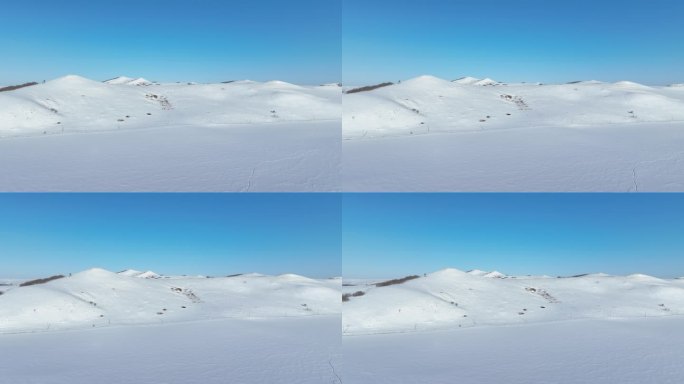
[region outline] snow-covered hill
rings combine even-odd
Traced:
[[[466,78],[450,81],[430,76],[420,77],[368,91],[344,94],[342,184],[345,191],[383,192],[448,191],[538,192],[609,191],[684,191],[684,86],[651,87],[630,82],[604,83],[596,81],[583,81],[564,84],[507,84],[487,79]]]
[[[340,314],[340,279],[329,279],[317,280],[290,274],[272,276],[249,274],[215,278],[162,276],[153,273],[128,270],[118,274],[101,269],[95,268],[42,284],[21,287],[14,285],[0,296],[0,333],[5,333],[98,327],[111,325],[156,323],[224,318],[280,317]]]
[[[100,191],[149,192],[208,191],[226,192],[249,191],[339,191],[339,166],[341,153],[341,88],[336,84],[316,86],[300,86],[277,81],[266,82],[240,81],[215,84],[176,83],[172,84],[149,83],[146,79],[122,77],[100,82],[77,76],[67,76],[44,83],[0,93],[0,163],[12,165],[0,168],[0,191]]]
[[[72,74],[45,83],[9,92],[0,93],[0,137],[67,133],[187,125],[215,125],[330,120],[340,119],[341,113],[341,89],[335,85],[313,86],[300,86],[278,81],[264,82],[242,81],[214,84],[157,84],[142,78],[119,77],[101,83]]]
[[[496,272],[488,273],[476,270],[469,273],[453,269],[446,269],[422,276],[417,276],[402,283],[376,287],[376,281],[343,286],[343,292],[351,295],[343,305],[343,334],[359,334],[415,331],[479,326],[558,321],[583,318],[592,319],[650,317],[684,315],[684,281],[679,279],[665,280],[645,275],[613,276],[602,274],[593,274],[559,278],[544,276],[519,277],[509,276]]]
[[[120,76],[115,78],[104,81],[104,83],[111,84],[115,84],[138,85],[144,85],[144,86],[153,84],[154,83],[141,77],[139,78],[132,78],[124,76]]]
[[[433,132],[472,131],[523,128],[535,126],[590,126],[627,123],[684,121],[684,90],[676,87],[651,87],[627,81],[608,83],[592,81],[548,85],[526,84],[503,84],[491,79],[478,79],[470,77],[450,81],[430,76],[421,76],[397,84],[369,91],[344,95],[344,137],[350,139],[362,137],[393,136]]]

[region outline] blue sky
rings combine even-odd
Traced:
[[[268,274],[297,273],[312,277],[340,276],[341,272],[340,237],[340,196],[333,194],[279,194],[0,194],[0,277],[28,278],[60,273],[77,272],[95,266],[114,271],[130,268],[168,274],[191,274],[222,275],[246,272],[256,272]]]
[[[584,0],[562,1],[534,0],[429,0],[419,1],[399,0],[343,0],[343,83],[356,85],[404,79],[426,74],[452,79],[464,76],[489,77],[502,81],[559,82],[594,79],[605,81],[629,80],[654,85],[684,82],[684,2],[677,0]]]
[[[684,277],[684,194],[403,194],[347,194],[343,196],[343,276],[348,277],[368,277],[385,278],[432,272],[444,268],[495,270],[514,275],[547,274],[552,276],[599,272],[614,274],[644,273],[664,277]]]
[[[121,75],[146,78],[158,81],[188,81],[215,82],[247,78],[262,81],[275,79],[303,84],[315,84],[340,81],[341,71],[340,0],[281,0],[118,0],[114,2],[83,0],[25,0],[3,2],[1,7],[2,21],[0,25],[0,85],[45,80],[75,73],[99,81]]]

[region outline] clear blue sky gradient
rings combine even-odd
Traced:
[[[684,82],[684,2],[679,0],[584,0],[562,1],[536,0],[431,0],[417,1],[403,0],[343,0],[343,83],[357,85],[405,79],[425,74],[451,79],[464,76],[487,77],[509,82],[563,82],[592,79],[606,81],[628,80],[654,85]]]
[[[341,196],[334,194],[256,194],[0,194],[0,277],[30,278],[59,273],[77,272],[92,267],[99,267],[114,271],[130,268],[168,274],[187,274],[222,275],[247,272],[271,274],[292,273],[321,278],[341,275]]]
[[[149,80],[214,82],[244,79],[261,81],[280,80],[303,84],[315,84],[341,81],[341,0],[230,0],[119,0],[112,2],[84,0],[25,0],[2,2],[0,30],[0,85],[49,79],[75,73],[98,81],[118,76],[144,77]]]
[[[445,268],[495,270],[512,275],[545,274],[552,276],[599,272],[621,275],[642,273],[663,277],[683,277],[684,271],[684,194],[401,194],[347,194],[343,196],[343,273],[344,277],[383,278],[426,273]]]

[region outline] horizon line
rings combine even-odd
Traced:
[[[191,83],[198,84],[223,84],[235,82],[246,81],[261,83],[265,83],[278,81],[296,85],[302,85],[311,86],[322,85],[341,84],[341,81],[331,81],[312,83],[297,83],[279,79],[277,78],[272,78],[268,80],[255,80],[247,78],[242,79],[220,80],[210,82],[190,80],[161,81],[155,80],[149,80],[154,77],[146,76],[131,77],[124,75],[120,75],[102,80],[96,79],[71,72],[64,75],[52,78],[39,80],[34,79],[30,81],[19,80],[12,81],[13,84],[4,85],[0,82],[0,86],[11,86],[23,84],[27,84],[33,82],[37,84],[45,83],[73,76],[78,77],[97,82],[105,83],[108,81],[115,80],[121,78],[129,78],[132,80],[142,79],[154,83],[162,85],[165,84]]]
[[[470,272],[477,271],[485,273],[490,273],[497,272],[502,274],[506,277],[516,278],[521,277],[534,277],[557,278],[567,278],[580,277],[588,275],[604,275],[608,277],[627,277],[635,275],[640,275],[652,277],[665,280],[669,279],[671,280],[684,279],[684,272],[680,275],[671,275],[675,277],[665,277],[661,275],[657,275],[638,272],[634,272],[626,274],[613,274],[602,272],[590,272],[576,273],[565,275],[535,274],[510,274],[502,272],[498,270],[493,270],[489,271],[476,268],[464,270],[462,269],[451,267],[444,267],[428,272],[422,272],[424,276],[433,274],[442,271],[453,270],[467,274],[470,274]],[[348,277],[343,273],[343,279],[347,278],[354,279],[360,279],[379,280],[391,278],[399,278],[404,276],[364,277],[350,276]],[[414,273],[410,275],[416,275],[420,276],[420,272],[418,275]]]
[[[488,77],[477,77],[466,75],[451,79],[426,73],[414,76],[393,81],[388,79],[380,80],[374,80],[369,83],[378,84],[389,82],[395,84],[399,84],[403,81],[407,81],[414,80],[425,77],[431,77],[451,82],[455,82],[459,80],[468,78],[477,79],[474,81],[488,80],[496,81],[500,85],[518,84],[557,85],[572,84],[582,82],[597,82],[605,84],[614,84],[624,82],[629,82],[641,85],[650,86],[661,86],[684,85],[684,82],[675,81],[669,82],[665,85],[659,84],[649,84],[627,79],[613,81],[597,80],[596,78],[554,82],[532,81],[503,81]],[[353,84],[353,86],[360,85],[355,82],[341,82],[344,84]],[[369,82],[364,82],[365,84]]]
[[[303,274],[290,271],[274,274],[263,273],[255,271],[247,272],[242,272],[222,274],[176,274],[160,273],[152,269],[142,269],[128,268],[116,271],[101,267],[91,267],[73,272],[55,272],[44,274],[38,274],[34,276],[10,276],[0,275],[0,283],[2,279],[15,280],[23,280],[41,278],[47,277],[45,275],[55,276],[60,275],[67,276],[81,273],[93,270],[103,270],[115,274],[120,274],[127,271],[136,271],[141,273],[150,272],[157,274],[161,277],[193,277],[216,278],[240,275],[247,275],[252,274],[275,277],[285,275],[295,275],[303,277],[318,279],[331,279],[342,278],[342,276],[320,276]]]

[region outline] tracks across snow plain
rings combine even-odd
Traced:
[[[341,159],[339,121],[325,122],[277,123],[258,125],[237,125],[228,127],[182,126],[77,134],[53,135],[0,140],[0,162],[12,165],[0,169],[0,190],[7,191],[269,191],[339,191],[339,166]]]
[[[583,192],[676,191],[684,191],[684,154],[681,150],[684,145],[684,123],[635,123],[630,125],[618,124],[590,127],[537,127],[465,132],[435,132],[428,134],[353,140],[343,140],[342,186],[345,191],[493,191]]]

